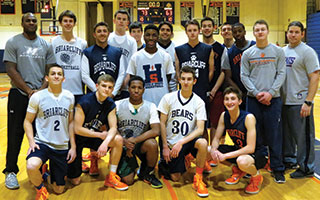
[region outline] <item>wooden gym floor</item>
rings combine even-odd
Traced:
[[[103,187],[104,179],[108,171],[108,158],[106,157],[99,161],[99,167],[100,175],[95,178],[83,173],[81,177],[82,182],[79,186],[73,187],[68,182],[66,192],[60,195],[56,195],[52,193],[52,189],[49,188],[50,195],[49,198],[54,199],[83,200],[88,199],[133,199],[137,200],[144,199],[164,200],[189,199],[200,199],[192,188],[192,179],[195,167],[191,168],[184,176],[184,180],[178,183],[173,182],[161,179],[164,185],[163,189],[154,189],[142,181],[138,181],[126,191],[121,192],[111,188],[107,188]],[[266,200],[275,199],[279,200],[310,199],[320,199],[320,181],[316,178],[309,178],[297,180],[290,179],[289,175],[292,171],[287,171],[285,175],[287,182],[284,184],[277,184],[266,170],[261,170],[264,180],[260,193],[255,195],[249,195],[243,192],[250,179],[242,179],[238,185],[226,185],[223,181],[231,175],[231,169],[223,165],[220,165],[214,168],[212,173],[206,177],[209,193],[209,199],[222,199],[226,200],[243,199],[257,199]],[[25,160],[28,147],[28,142],[26,137],[23,142],[19,159],[18,164],[20,171],[17,176],[20,184],[20,189],[16,190],[10,190],[5,187],[5,176],[0,173],[0,199],[34,199],[36,194],[35,189],[28,179],[26,171],[26,164]],[[0,134],[2,139],[0,141],[0,170],[2,171],[5,166],[5,161],[7,141],[7,129],[6,125],[7,121],[7,97],[10,86],[7,74],[0,74]],[[314,111],[316,128],[316,137],[320,140],[320,89],[318,91],[315,101],[315,107]],[[316,145],[317,155],[320,149],[320,145]],[[319,161],[319,155],[317,157]]]

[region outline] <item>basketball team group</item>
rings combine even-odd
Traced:
[[[67,180],[75,186],[81,184],[81,173],[88,173],[92,176],[99,175],[98,160],[109,153],[109,171],[103,185],[121,191],[126,190],[138,179],[156,189],[163,188],[161,177],[175,182],[180,181],[183,174],[190,168],[192,162],[196,166],[192,186],[199,197],[210,196],[202,174],[212,172],[212,167],[222,164],[230,166],[233,174],[224,182],[229,185],[236,184],[245,176],[250,180],[244,191],[254,195],[260,191],[263,180],[260,169],[266,168],[274,178],[275,183],[286,183],[284,173],[286,169],[297,169],[289,175],[292,179],[312,177],[315,169],[313,101],[318,88],[320,68],[317,53],[302,41],[305,33],[303,23],[293,20],[288,26],[286,34],[289,44],[283,48],[268,42],[269,26],[265,20],[257,20],[252,27],[255,41],[247,40],[245,26],[241,23],[224,23],[220,28],[224,43],[215,42],[213,35],[215,25],[213,19],[206,17],[199,22],[195,19],[185,22],[185,32],[188,42],[177,47],[172,40],[174,32],[172,24],[163,20],[159,25],[149,24],[143,28],[140,22],[130,22],[130,16],[126,10],[115,11],[113,22],[114,32],[106,22],[98,22],[92,29],[95,45],[88,47],[87,42],[72,33],[78,19],[72,11],[66,10],[60,14],[58,20],[63,32],[48,42],[37,35],[38,20],[34,14],[28,12],[22,16],[22,33],[14,36],[7,41],[3,59],[12,86],[8,95],[7,118],[7,147],[5,175],[5,184],[8,189],[20,188],[17,178],[18,169],[17,161],[25,132],[29,143],[26,161],[27,175],[37,191],[36,200],[47,200],[49,195],[46,187],[50,186],[56,194],[64,193]],[[233,145],[224,143],[226,134],[231,138]],[[90,148],[90,154],[82,155],[83,148]],[[201,30],[203,43],[198,39]],[[90,166],[83,161],[90,161]],[[130,35],[125,34],[128,28]]]

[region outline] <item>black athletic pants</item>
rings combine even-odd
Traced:
[[[3,171],[3,173],[7,172],[11,172],[18,173],[19,169],[17,165],[18,156],[20,152],[22,142],[24,135],[24,131],[23,124],[25,117],[29,99],[28,97],[21,94],[18,89],[12,88],[9,92],[7,110],[7,146],[6,163],[6,167]]]

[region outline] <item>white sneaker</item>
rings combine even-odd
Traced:
[[[16,174],[13,172],[6,172],[5,184],[8,189],[18,189],[20,187],[18,181],[16,177]]]

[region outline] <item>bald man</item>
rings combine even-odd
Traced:
[[[11,80],[11,88],[9,92],[7,112],[8,113],[7,134],[7,144],[6,167],[3,171],[6,175],[5,185],[9,189],[18,189],[19,185],[16,176],[19,170],[17,163],[19,153],[24,135],[23,122],[25,117],[29,99],[35,92],[47,86],[44,80],[46,66],[56,62],[51,45],[36,34],[37,28],[37,19],[33,13],[27,13],[22,16],[22,21],[23,33],[14,36],[7,41],[5,48],[4,56],[3,60],[6,67],[7,73]]]

